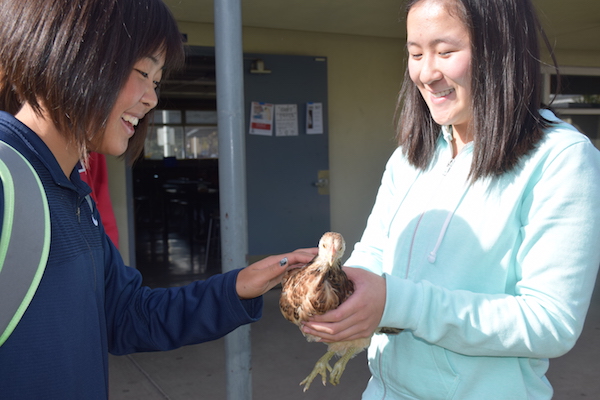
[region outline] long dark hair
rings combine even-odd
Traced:
[[[181,37],[171,13],[161,0],[0,0],[0,108],[14,115],[26,101],[38,114],[50,119],[61,133],[78,146],[81,156],[85,159],[89,142],[99,142],[104,134],[108,117],[120,92],[137,61],[161,51],[165,54],[165,70],[169,71],[182,65],[184,57]],[[133,160],[143,148],[149,117],[142,119],[130,141],[126,154]]]
[[[533,149],[543,136],[543,130],[550,123],[540,116],[539,110],[542,106],[542,78],[540,68],[540,54],[538,34],[545,36],[530,0],[446,0],[446,9],[464,23],[469,31],[472,49],[471,74],[474,145],[474,154],[470,174],[471,183],[481,178],[498,176],[515,168],[521,158]],[[410,79],[407,68],[400,93],[397,111],[398,121],[397,131],[399,143],[411,164],[420,169],[427,169],[434,155],[440,127],[433,119],[417,87]],[[423,0],[409,0],[406,9],[406,15],[413,6]]]

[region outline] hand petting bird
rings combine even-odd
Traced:
[[[279,304],[284,317],[301,328],[303,323],[307,322],[311,316],[323,314],[330,310],[335,309],[347,299],[354,291],[354,285],[342,269],[341,260],[345,250],[345,242],[341,234],[334,232],[327,232],[320,239],[318,249],[318,255],[310,262],[302,268],[290,269],[284,275],[282,282],[282,291]],[[349,360],[366,348],[370,343],[371,337],[354,340],[328,343],[328,351],[316,363],[312,371],[299,385],[304,385],[304,391],[308,390],[315,377],[320,374],[324,385],[326,385],[328,371],[330,373],[329,380],[334,386],[338,384]],[[340,358],[332,368],[328,362],[335,354]],[[382,328],[387,333],[393,334],[398,333],[400,329]],[[308,341],[318,341],[318,337],[303,333]]]

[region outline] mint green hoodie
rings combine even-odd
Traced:
[[[563,355],[573,347],[582,330],[600,261],[600,153],[586,137],[548,111],[542,111],[544,117],[555,122],[534,151],[523,159],[518,168],[494,180],[488,178],[468,186],[467,179],[472,159],[472,144],[468,144],[453,160],[450,142],[451,130],[444,126],[434,161],[427,171],[419,171],[410,166],[399,148],[390,158],[365,232],[345,265],[364,268],[386,276],[387,296],[381,326],[403,328],[403,332],[397,336],[376,335],[367,351],[372,376],[362,399],[435,399],[484,400],[551,399],[553,390],[545,375],[551,358]]]

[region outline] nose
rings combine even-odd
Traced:
[[[147,111],[149,111],[157,106],[158,102],[158,95],[153,83],[152,83],[145,92],[141,99],[141,101],[149,110]]]
[[[433,83],[441,79],[442,79],[443,75],[438,67],[437,62],[435,57],[427,56],[423,60],[419,77],[420,77],[421,82],[428,85]]]

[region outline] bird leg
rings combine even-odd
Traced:
[[[350,347],[344,354],[335,364],[332,370],[330,370],[330,384],[337,385],[340,381],[342,375],[349,360],[355,356],[358,353],[362,351],[362,348]]]
[[[303,392],[306,392],[310,386],[310,385],[318,373],[322,376],[322,382],[324,386],[326,385],[327,371],[333,371],[328,361],[334,356],[335,352],[329,351],[319,359],[316,363],[312,371],[299,385],[305,385]]]

